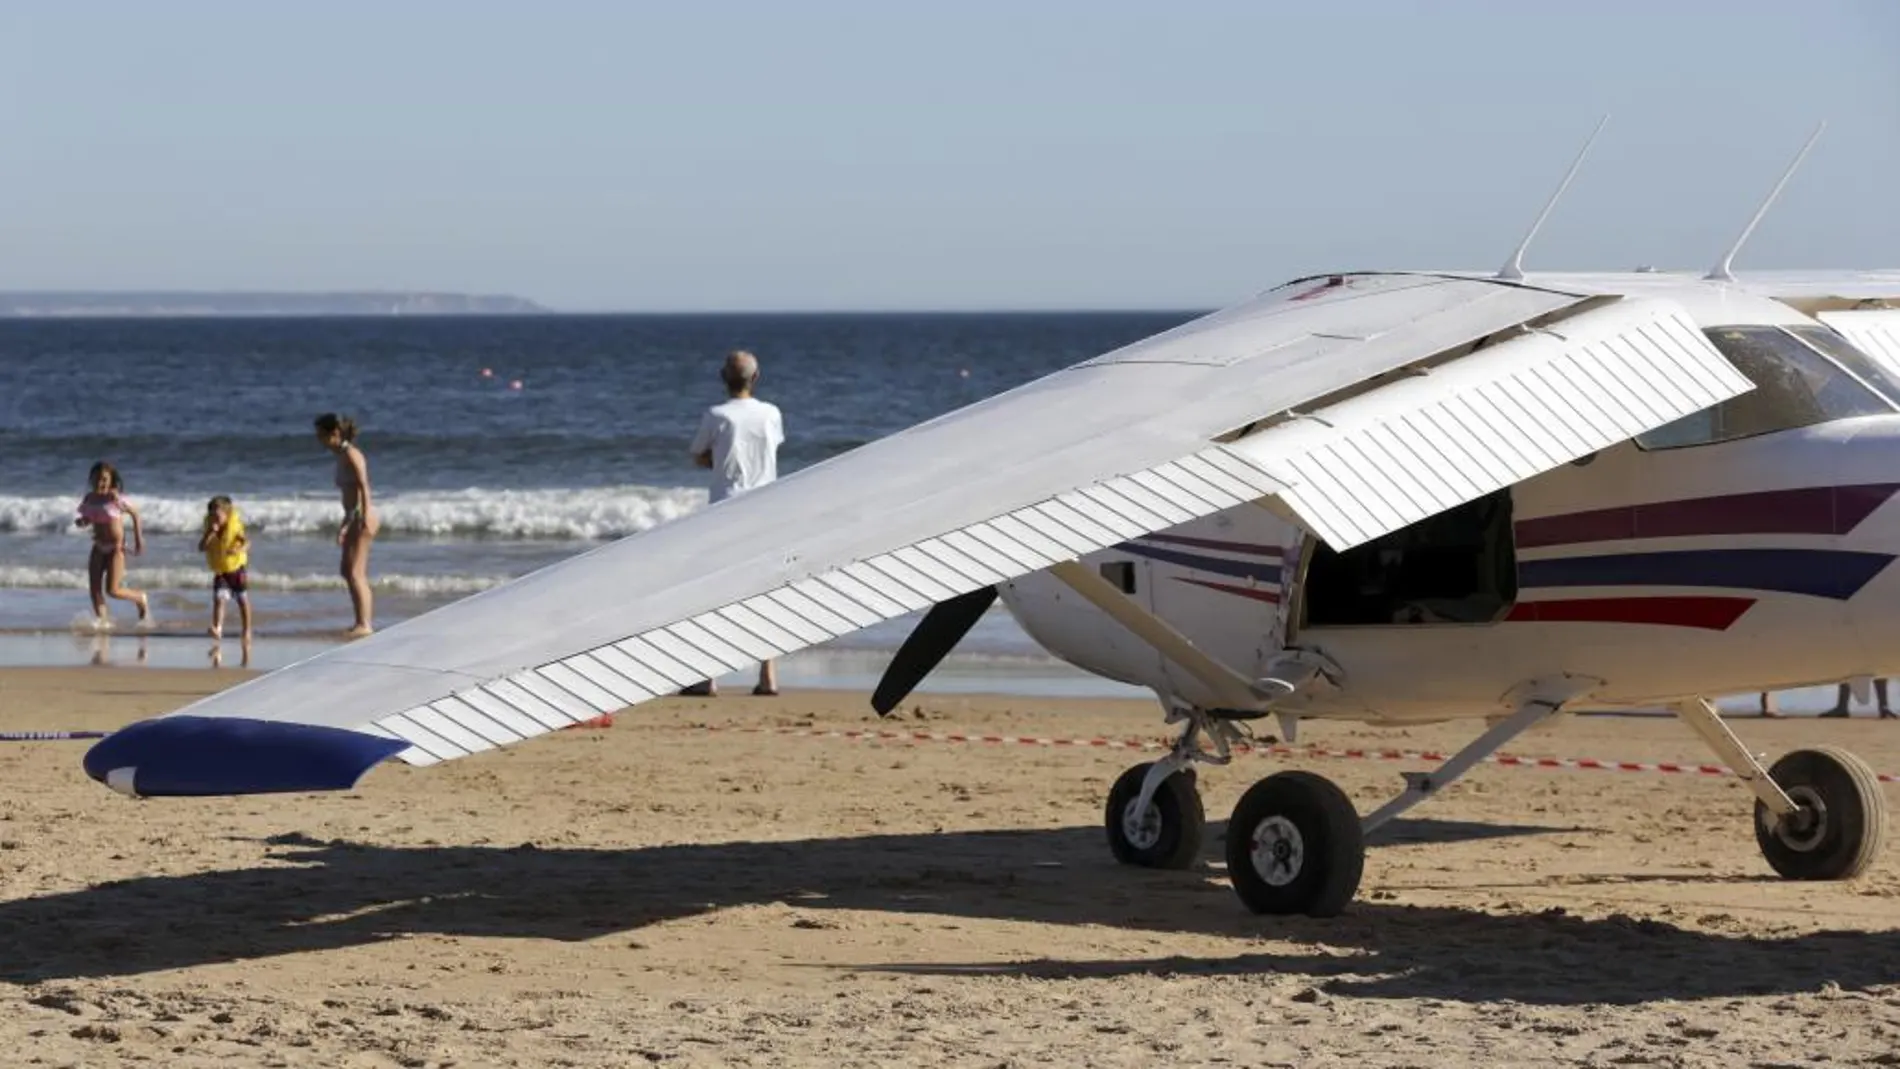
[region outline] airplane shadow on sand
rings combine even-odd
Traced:
[[[1257,942],[1263,937],[1363,951],[1345,956],[1271,952],[1139,960],[860,966],[894,971],[1078,978],[1130,974],[1319,976],[1327,990],[1364,997],[1416,997],[1577,1004],[1811,991],[1830,981],[1850,989],[1900,981],[1900,932],[1810,934],[1789,938],[1739,938],[1685,930],[1651,920],[1578,918],[1556,910],[1536,915],[1492,915],[1477,910],[1398,906],[1361,899],[1338,919],[1248,915],[1219,873],[1130,870],[1110,862],[1099,827],[1070,828],[599,849],[471,846],[400,847],[319,841],[294,833],[269,839],[270,860],[256,867],[115,881],[73,892],[0,902],[0,979],[17,983],[113,976],[354,946],[419,934],[584,940],[735,906],[784,903],[807,915],[833,908],[1225,936]],[[1373,847],[1566,832],[1580,829],[1398,820],[1373,839]],[[1218,863],[1223,824],[1211,822],[1206,859]]]

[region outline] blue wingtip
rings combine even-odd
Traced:
[[[138,722],[111,734],[88,750],[82,761],[88,775],[122,793],[134,796],[211,796],[349,789],[372,766],[408,747],[403,741],[346,729],[252,719],[172,716]]]

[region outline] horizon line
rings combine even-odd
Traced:
[[[329,311],[288,309],[259,311],[230,310],[126,311],[89,310],[18,312],[0,306],[0,320],[25,321],[112,319],[268,319],[343,318],[384,319],[475,319],[634,316],[815,316],[838,315],[871,316],[946,315],[1205,314],[1225,307],[1216,303],[1171,305],[1161,304],[814,307],[557,307],[535,302],[536,308],[500,310],[392,311],[354,310]],[[0,303],[8,296],[0,291]]]

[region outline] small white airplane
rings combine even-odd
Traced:
[[[1246,721],[1271,715],[1289,740],[1308,717],[1399,725],[1466,717],[1490,722],[1468,747],[1364,818],[1329,780],[1301,770],[1268,775],[1244,794],[1227,825],[1229,881],[1253,912],[1336,915],[1357,892],[1367,832],[1429,797],[1530,726],[1578,707],[1671,707],[1754,792],[1757,843],[1771,868],[1789,879],[1844,879],[1862,872],[1878,852],[1887,817],[1877,777],[1853,755],[1829,746],[1793,751],[1765,769],[1719,718],[1708,697],[1900,674],[1900,409],[1900,272],[1733,274],[1729,263],[1814,142],[1812,138],[1714,271],[1525,275],[1520,259],[1577,164],[1501,272],[1353,272],[1314,276],[963,408],[668,524],[613,543],[107,736],[85,755],[87,773],[128,796],[207,795],[346,789],[387,757],[423,766],[513,744],[928,607],[873,699],[888,713],[998,597],[1043,646],[1091,672],[1152,689],[1180,739],[1168,757],[1128,769],[1109,793],[1104,821],[1113,855],[1127,864],[1180,869],[1197,859],[1204,821],[1193,765],[1226,763]]]

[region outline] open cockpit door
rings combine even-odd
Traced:
[[[1296,607],[1298,628],[1447,624],[1488,624],[1503,620],[1517,602],[1517,570],[1510,489],[1493,492],[1341,552],[1313,539],[1307,548],[1310,557]]]

